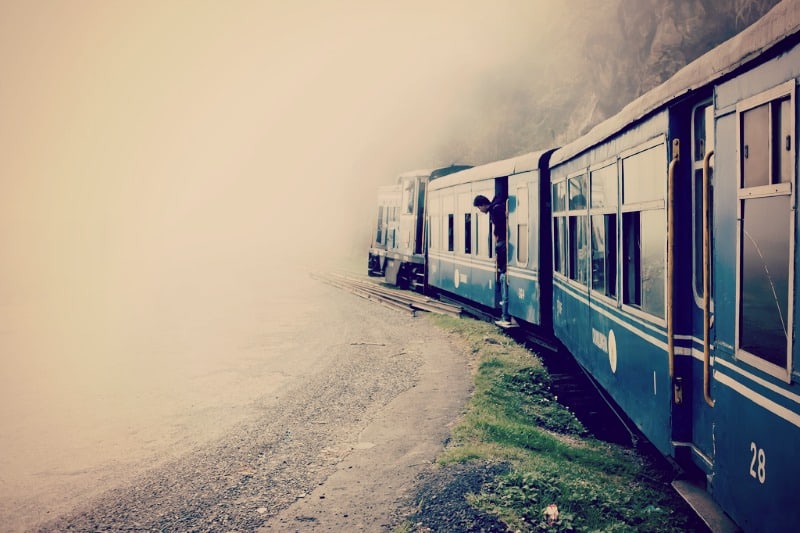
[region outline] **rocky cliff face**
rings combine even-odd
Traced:
[[[571,12],[559,14],[564,24],[554,24],[550,34],[538,36],[539,44],[532,44],[530,53],[519,58],[520,68],[514,73],[496,72],[491,84],[481,88],[476,96],[476,105],[466,111],[456,132],[440,149],[446,161],[470,161],[478,164],[537,149],[559,145],[573,139],[616,112],[640,95],[664,81],[685,65],[749,26],[777,4],[779,0],[602,0],[574,0],[564,3]]]
[[[596,86],[603,118],[617,111],[629,101],[666,80],[682,67],[711,49],[738,33],[758,19],[778,2],[774,0],[737,0],[731,1],[709,0],[644,0],[638,1],[622,0],[617,6],[615,18],[605,32],[588,37],[586,47],[587,67],[591,69],[591,77]],[[616,72],[618,79],[609,78],[607,71]]]

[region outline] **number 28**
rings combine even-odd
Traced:
[[[752,452],[752,456],[749,473],[751,477],[758,480],[762,485],[765,481],[766,475],[766,460],[764,448],[758,448],[755,442],[750,442],[750,451]]]

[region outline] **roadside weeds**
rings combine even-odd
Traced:
[[[656,460],[632,449],[594,439],[575,416],[551,392],[550,376],[536,355],[502,334],[492,325],[479,321],[431,315],[429,319],[463,344],[473,366],[475,389],[462,417],[452,430],[450,439],[437,461],[439,468],[420,481],[420,487],[411,504],[415,510],[396,530],[400,532],[448,531],[636,531],[669,532],[704,530],[704,525],[670,486],[670,471]]]

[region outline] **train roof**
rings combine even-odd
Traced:
[[[466,169],[473,168],[469,165],[456,165],[454,164],[447,167],[444,167],[432,169],[422,169],[407,171],[398,175],[397,180],[398,182],[408,178],[416,178],[418,177],[434,179],[438,177],[443,176]]]
[[[422,177],[429,177],[433,171],[433,169],[420,169],[408,171],[401,173],[397,176],[397,180],[399,181],[403,179],[409,178]]]
[[[437,179],[431,183],[430,189],[439,189],[463,183],[467,183],[487,179],[509,176],[538,168],[539,161],[543,155],[549,153],[549,151],[535,151],[510,158],[481,165],[465,169]]]
[[[772,50],[788,37],[797,36],[800,31],[800,0],[783,0],[760,19],[738,34],[685,66],[665,82],[644,94],[626,106],[616,115],[602,122],[580,138],[556,151],[553,155],[551,164],[562,162],[586,150],[619,132],[629,124],[641,119],[672,101],[728,75],[749,62]]]

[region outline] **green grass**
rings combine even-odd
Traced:
[[[630,450],[593,439],[571,412],[557,402],[551,391],[549,375],[536,356],[501,333],[493,325],[471,320],[432,316],[431,320],[440,327],[455,334],[466,343],[466,350],[475,360],[475,390],[464,415],[452,432],[450,443],[438,460],[441,465],[473,461],[492,461],[509,463],[508,472],[485,484],[480,493],[468,496],[471,505],[497,516],[514,531],[685,531],[690,527],[691,519],[682,502],[647,460]],[[550,525],[545,521],[544,509],[554,502],[560,511],[559,521]]]

